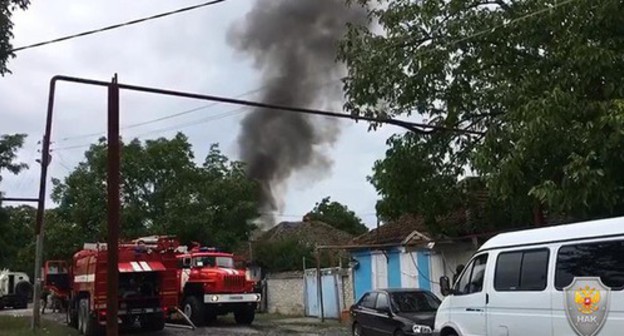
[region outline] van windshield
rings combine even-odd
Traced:
[[[415,292],[397,292],[391,293],[391,299],[394,310],[398,313],[407,313],[430,312],[436,312],[440,304],[440,301],[432,295],[424,292]]]

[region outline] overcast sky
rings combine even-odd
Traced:
[[[35,197],[38,189],[39,168],[35,160],[39,155],[37,142],[42,137],[49,79],[54,75],[60,74],[104,80],[109,80],[117,72],[121,82],[228,96],[237,96],[261,87],[260,76],[247,57],[236,52],[226,43],[226,33],[231,24],[245,15],[254,3],[250,0],[231,0],[222,4],[112,31],[21,52],[8,64],[13,73],[0,79],[0,134],[26,132],[29,136],[25,145],[18,158],[32,168],[16,177],[5,173],[1,188],[9,197]],[[346,204],[372,228],[375,224],[376,191],[366,180],[374,161],[384,156],[386,139],[393,133],[402,131],[393,127],[385,127],[374,133],[368,132],[366,124],[341,121],[342,131],[339,139],[329,153],[335,164],[322,180],[312,181],[295,175],[290,180],[285,198],[286,206],[279,220],[297,220],[325,196]],[[28,11],[16,13],[13,45],[16,47],[178,8],[200,2],[185,0],[102,0],[80,1],[56,0],[52,1],[34,1]],[[50,177],[63,178],[81,160],[88,145],[100,136],[85,137],[81,135],[106,131],[106,89],[61,83],[57,91],[53,134],[53,158],[50,168]],[[140,127],[122,129],[122,136],[145,139],[171,136],[182,130],[190,139],[199,162],[203,161],[211,143],[219,143],[225,154],[234,159],[238,158],[236,140],[239,130],[239,123],[245,112],[233,106],[216,106]],[[150,120],[205,105],[205,102],[123,92],[121,99],[122,126]]]

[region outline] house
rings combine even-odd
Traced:
[[[263,295],[262,310],[286,315],[305,316],[319,316],[320,306],[317,289],[318,279],[316,275],[316,265],[314,256],[307,256],[304,264],[300,264],[293,268],[280,270],[269,273],[264,270],[257,280],[262,279]],[[290,222],[282,222],[268,230],[257,234],[251,242],[237,253],[242,257],[253,261],[255,257],[260,257],[259,247],[278,243],[282,241],[295,241],[300,244],[308,247],[313,251],[317,246],[326,244],[343,245],[347,244],[353,240],[354,236],[325,223],[304,217],[302,221]],[[332,267],[321,270],[321,286],[323,290],[323,316],[327,318],[338,318],[342,309],[352,303],[350,273],[339,267],[342,259],[346,267],[349,255],[346,251],[332,251],[327,261]],[[284,255],[276,256],[271,255],[270,258],[284,258]]]
[[[478,236],[468,236],[453,239],[442,236],[434,238],[428,234],[423,218],[406,215],[396,221],[385,224],[353,240],[348,249],[351,255],[354,286],[354,295],[357,301],[366,291],[379,288],[420,288],[429,290],[441,297],[438,281],[441,276],[447,276],[452,279],[457,266],[466,263],[478,247]],[[455,216],[457,220],[464,216]]]

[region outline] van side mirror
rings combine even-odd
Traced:
[[[452,294],[452,292],[453,292],[451,287],[449,278],[446,276],[442,276],[439,281],[440,285],[441,294],[444,296],[447,296]]]

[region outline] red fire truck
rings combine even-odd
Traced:
[[[158,237],[151,240],[147,239],[129,243],[119,244],[119,294],[118,321],[124,326],[132,326],[138,321],[142,329],[150,331],[163,330],[166,316],[178,305],[178,287],[176,267],[177,262],[175,251],[179,244],[174,237]],[[68,324],[76,328],[84,335],[96,335],[103,332],[106,321],[107,277],[107,253],[106,244],[85,244],[84,249],[74,254],[70,275],[71,280],[69,301],[67,315]]]
[[[178,268],[178,276],[181,306],[184,314],[188,316],[195,325],[200,326],[213,321],[220,315],[233,313],[237,324],[251,324],[255,317],[256,308],[261,299],[261,295],[255,292],[255,283],[248,279],[246,270],[235,267],[234,256],[229,253],[219,252],[215,248],[201,247],[197,244],[192,249],[183,251],[177,256],[179,261]]]
[[[65,309],[70,291],[70,282],[69,267],[67,266],[67,262],[60,260],[49,260],[51,261],[46,261],[42,270],[43,278],[43,284],[44,292],[52,293],[61,303]]]

